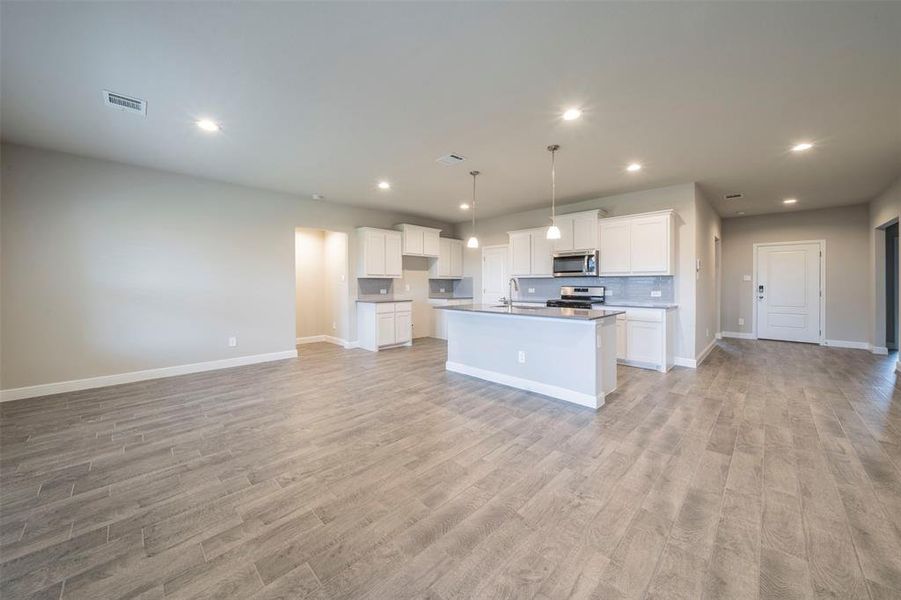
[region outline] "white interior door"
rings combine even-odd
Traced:
[[[816,343],[820,341],[821,246],[820,242],[757,246],[757,336],[764,339]]]
[[[508,274],[507,259],[507,247],[502,246],[498,247],[487,247],[482,250],[482,294],[481,303],[490,305],[497,304],[499,300],[507,295]]]

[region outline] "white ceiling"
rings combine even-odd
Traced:
[[[564,202],[697,180],[724,216],[850,204],[871,199],[901,171],[901,3],[467,3],[329,3],[3,2],[2,7],[2,135],[5,140],[301,194],[324,193],[329,201],[405,211],[451,221],[467,219],[457,206],[470,195],[469,169],[481,169],[479,215],[495,215],[542,205],[550,200],[548,143],[559,143],[558,193]],[[112,110],[101,102],[102,89],[138,96],[149,102],[146,119]],[[203,115],[222,121],[222,133],[203,134],[192,122]],[[451,151],[469,158],[455,167],[439,166],[434,160]],[[584,117],[565,123],[558,116],[568,106],[582,106]],[[817,146],[802,156],[787,148],[805,139]],[[633,160],[646,167],[635,175],[623,170]],[[374,187],[380,178],[392,181],[388,193]],[[723,201],[723,194],[743,192],[744,200]],[[795,207],[783,207],[782,198],[798,197]]]

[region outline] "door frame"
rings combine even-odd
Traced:
[[[481,246],[479,257],[479,284],[478,295],[479,303],[484,302],[484,287],[485,283],[484,278],[484,271],[485,251],[488,250],[505,249],[505,254],[506,274],[510,276],[510,267],[509,244],[495,244],[491,245]],[[474,300],[476,295],[476,290],[473,290]]]
[[[820,295],[819,310],[820,324],[818,341],[819,345],[826,345],[826,314],[825,310],[827,289],[826,282],[826,240],[822,239],[815,240],[802,240],[782,242],[753,243],[752,300],[752,334],[754,339],[758,339],[757,315],[758,311],[757,295],[758,283],[758,249],[762,247],[810,244],[818,244],[820,249]]]

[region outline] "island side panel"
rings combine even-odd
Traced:
[[[617,343],[616,318],[608,318],[597,321],[597,343],[598,349],[596,354],[598,378],[596,382],[598,397],[603,398],[616,390],[617,386]]]
[[[595,408],[603,406],[603,395],[598,381],[600,377],[597,343],[598,322],[477,313],[448,312],[448,354],[447,369]],[[518,356],[520,351],[525,352],[525,363],[519,363]],[[615,353],[615,336],[612,343]]]

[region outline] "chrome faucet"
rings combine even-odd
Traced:
[[[510,277],[508,284],[508,302],[509,306],[513,306],[513,291],[519,292],[519,285],[517,279],[514,277]]]

